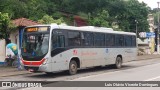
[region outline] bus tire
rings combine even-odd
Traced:
[[[122,66],[122,59],[119,55],[116,59],[115,65],[113,66],[117,69],[120,69]]]
[[[76,74],[77,72],[77,65],[76,61],[72,60],[71,59],[69,66],[69,74],[72,75]]]

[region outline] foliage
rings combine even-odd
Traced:
[[[77,15],[81,16],[83,18],[89,22],[89,25],[102,26],[115,28],[117,30],[127,31],[131,32],[135,32],[136,23],[135,20],[139,21],[138,22],[137,27],[138,25],[138,32],[143,31],[148,31],[148,27],[149,27],[147,19],[148,14],[151,9],[144,3],[139,3],[138,0],[0,0],[0,9],[2,13],[8,13],[12,20],[13,19],[24,17],[32,20],[39,21],[43,23],[49,23],[54,22],[56,21],[54,20],[59,20],[55,22],[62,23],[60,21],[67,22],[69,25],[72,20],[72,16]],[[63,17],[65,19],[59,19]],[[47,18],[47,20],[46,20],[42,18]]]
[[[0,9],[2,13],[8,13],[12,20],[13,19],[21,17],[27,17],[28,13],[27,14],[28,9],[27,11],[27,5],[23,2],[18,1],[20,0],[0,0],[1,4],[0,2]]]
[[[57,19],[53,19],[52,16],[46,15],[44,15],[42,19],[38,20],[39,23],[46,24],[56,23],[59,24],[64,23],[63,18]]]
[[[116,23],[117,28],[116,26],[116,30],[121,30],[131,32],[135,32],[136,23],[135,20],[139,21],[138,22],[138,32],[144,31],[148,31],[148,20],[147,22],[148,15],[150,8],[148,8],[146,4],[142,2],[143,3],[139,3],[138,0],[93,0],[58,0],[58,1],[54,3],[57,4],[58,8],[59,8],[64,11],[68,11],[69,12],[80,15],[82,15],[78,13],[84,13],[83,16],[86,15],[88,15],[89,24],[92,25],[101,26],[105,26],[114,28]],[[105,19],[102,19],[100,15],[104,13],[101,12],[104,11],[104,10],[108,12],[108,15],[104,16]],[[64,1],[66,2],[61,3],[59,2]],[[105,23],[106,25],[103,24]],[[107,17],[107,21],[106,19]],[[86,19],[86,16],[85,17]]]
[[[0,11],[0,38],[8,38],[10,32],[14,29],[15,29],[15,26],[12,24],[10,19],[8,13],[1,13]]]
[[[89,24],[94,26],[103,27],[109,27],[108,23],[107,19],[108,21],[109,16],[108,12],[105,10],[101,11],[103,12],[97,14],[96,16],[89,19]]]
[[[109,6],[105,9],[108,9],[108,11],[111,17],[110,18],[110,24],[113,28],[113,23],[116,23],[119,29],[125,31],[131,32],[135,32],[136,24],[135,20],[139,21],[138,22],[138,32],[144,31],[148,31],[148,21],[147,21],[149,10],[148,12],[148,7],[146,7],[146,4],[142,3],[140,3],[136,0],[118,0],[110,2]]]
[[[154,18],[154,24],[157,25],[158,25],[158,14],[160,17],[160,10],[157,8],[154,9],[150,12],[153,14]]]

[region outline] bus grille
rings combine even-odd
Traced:
[[[27,70],[33,70],[34,72],[38,71],[39,67],[35,67],[25,66],[23,67]]]

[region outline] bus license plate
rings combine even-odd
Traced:
[[[27,71],[34,72],[34,70],[32,69],[30,69]]]

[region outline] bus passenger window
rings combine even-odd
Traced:
[[[116,46],[123,46],[124,44],[124,36],[122,35],[116,35],[115,40],[116,40],[115,43]]]
[[[53,50],[58,47],[57,36],[58,35],[52,35],[52,50]]]
[[[64,35],[59,35],[58,38],[59,47],[65,47],[65,39]]]
[[[110,34],[106,34],[106,46],[114,46],[114,44],[115,40],[114,35]]]
[[[81,44],[81,40],[80,33],[78,32],[68,32],[68,45],[71,46],[80,46]]]
[[[94,37],[95,46],[104,46],[105,39],[105,35],[100,33],[96,33],[95,32]]]
[[[53,35],[52,38],[52,50],[53,50],[59,47],[65,47],[65,39],[64,35]]]
[[[87,46],[93,46],[94,41],[93,40],[93,33],[85,32],[84,31],[81,35],[83,36],[81,36],[82,38],[82,45]]]
[[[125,46],[132,46],[132,36],[125,36]]]
[[[136,47],[136,36],[132,36],[132,46],[135,47]]]

